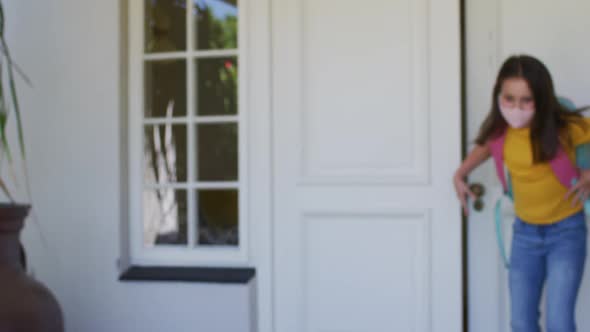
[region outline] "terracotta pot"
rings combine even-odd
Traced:
[[[24,256],[20,243],[19,236],[30,207],[23,205],[12,205],[0,204],[0,332],[64,332],[62,312],[55,298],[47,288],[27,275],[24,266]]]

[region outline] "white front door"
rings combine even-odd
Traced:
[[[273,0],[274,198],[274,296],[275,332],[355,332],[462,331],[461,218],[451,179],[460,161],[461,130],[460,125],[460,13],[458,1],[398,0]]]
[[[570,99],[580,106],[590,104],[590,45],[588,41],[590,2],[586,0],[563,1],[537,0],[512,1],[508,0],[466,0],[467,64],[467,136],[469,143],[474,141],[480,126],[491,105],[491,93],[497,71],[506,57],[516,53],[526,53],[537,57],[547,65],[553,77],[557,93]],[[501,190],[490,161],[470,177],[470,182],[482,183],[487,190],[483,198],[484,208],[480,213],[472,211],[468,224],[469,322],[469,331],[486,332],[509,332],[509,310],[507,272],[502,266],[496,242],[493,220],[493,205]],[[590,272],[587,268],[578,303],[578,331],[590,331],[590,317],[582,311],[590,305]],[[504,231],[507,244],[510,238],[513,219],[507,216],[504,220]]]

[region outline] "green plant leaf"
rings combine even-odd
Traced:
[[[4,14],[3,5],[0,1],[0,35],[3,35],[4,33]]]
[[[26,151],[24,141],[24,136],[21,116],[17,93],[16,90],[16,85],[14,79],[14,74],[12,62],[5,39],[3,34],[0,34],[0,41],[1,45],[5,52],[5,57],[7,62],[8,68],[8,74],[10,91],[13,105],[17,122],[17,129],[20,149],[23,160],[26,160]]]
[[[6,102],[2,77],[3,77],[3,63],[4,62],[0,61],[0,141],[9,162],[12,162],[12,157],[6,134],[6,128],[8,116],[8,108]]]
[[[6,195],[9,198],[11,202],[15,202],[15,201],[11,195],[4,181],[0,177],[0,188]]]
[[[24,73],[24,71],[20,68],[16,62],[12,61],[11,64],[12,68],[13,67],[17,74],[21,75],[20,76],[26,84],[30,87],[32,87],[32,83],[28,76]],[[7,52],[1,44],[0,47],[0,51],[5,57],[9,56],[7,54]]]
[[[3,147],[3,151],[6,155],[16,183],[16,178],[12,161],[12,157],[11,150],[9,146],[6,133],[6,129],[8,121],[9,111],[9,104],[6,97],[4,81],[5,77],[3,69],[8,66],[8,75],[10,90],[10,94],[12,98],[12,103],[15,110],[19,140],[23,161],[25,161],[25,151],[24,138],[20,111],[16,89],[16,85],[14,81],[14,65],[9,53],[8,47],[4,37],[4,11],[3,4],[0,0],[0,46],[1,50],[0,55],[0,143]],[[8,189],[4,180],[0,177],[0,188],[13,203],[14,200]],[[23,74],[22,74],[26,82],[29,79]],[[17,68],[19,72],[21,71]]]

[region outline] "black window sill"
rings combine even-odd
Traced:
[[[119,276],[119,280],[127,282],[130,281],[153,281],[176,282],[214,283],[229,284],[246,284],[251,281],[255,274],[255,268],[237,268],[215,267],[158,267],[136,266],[131,266]]]

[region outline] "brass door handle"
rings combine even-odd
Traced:
[[[474,201],[473,206],[474,210],[479,212],[483,210],[485,206],[484,202],[483,202],[482,198],[485,194],[485,186],[480,183],[474,183],[469,186],[469,187],[472,193],[476,196],[476,200]]]
[[[485,193],[485,187],[480,183],[472,183],[474,184],[470,184],[469,188],[478,198],[483,196]]]

